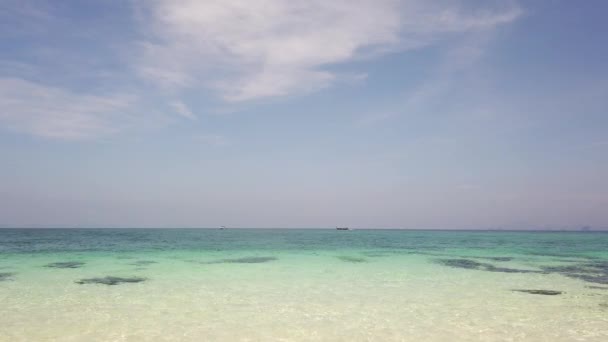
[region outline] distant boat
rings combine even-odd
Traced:
[[[221,225],[220,230],[222,230],[226,229],[226,226],[222,226]]]
[[[336,230],[350,230],[350,228],[348,227],[336,227]]]

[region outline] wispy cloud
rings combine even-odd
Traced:
[[[171,103],[171,107],[174,109],[177,114],[183,117],[191,120],[195,120],[197,117],[187,105],[181,101],[173,101],[175,102]]]
[[[113,94],[104,96],[79,94],[59,88],[47,86],[15,78],[0,78],[0,124],[12,130],[43,137],[70,140],[77,140],[94,138],[115,132],[128,121],[127,109],[134,103],[135,98],[131,96]]]
[[[487,29],[485,30],[472,32],[443,46],[443,54],[441,59],[435,64],[430,67],[431,71],[428,77],[411,88],[403,92],[403,96],[396,99],[392,102],[386,103],[384,107],[378,108],[370,113],[365,113],[354,123],[359,126],[366,126],[380,123],[386,120],[404,115],[416,115],[422,113],[427,113],[450,98],[450,94],[461,91],[468,87],[482,88],[488,84],[481,85],[472,80],[479,74],[478,68],[492,40],[494,30]],[[489,102],[482,96],[469,98],[477,103],[467,103],[471,106],[468,110],[469,114],[478,113],[484,110],[476,107],[483,107]],[[507,19],[515,20],[519,14],[521,10],[514,10],[512,15],[502,17],[494,21],[481,21],[486,23],[491,22],[496,25]],[[488,78],[485,82],[492,82]]]
[[[197,119],[197,114],[182,99],[189,94],[212,92],[234,106],[243,106],[250,100],[311,93],[331,86],[365,82],[367,70],[337,71],[332,67],[397,51],[405,51],[437,43],[455,34],[484,31],[514,20],[521,14],[520,8],[511,2],[471,7],[469,2],[400,0],[311,0],[307,1],[281,0],[133,0],[133,16],[139,32],[125,32],[124,37],[116,38],[115,31],[88,29],[86,35],[77,34],[56,47],[48,42],[51,37],[63,37],[64,31],[74,32],[80,23],[61,16],[61,7],[47,2],[11,0],[0,5],[0,18],[16,17],[21,26],[3,33],[14,37],[26,31],[32,47],[23,49],[22,55],[0,55],[0,125],[12,130],[49,138],[70,139],[88,139],[116,132],[130,123],[130,112],[148,112],[142,104],[163,102],[177,114],[188,119]],[[89,85],[85,94],[75,90],[84,82]],[[122,92],[127,87],[129,94],[139,94],[140,101]],[[149,81],[156,87],[153,91],[141,80]],[[103,26],[111,22],[111,16],[104,16]],[[93,39],[104,43],[88,46]],[[96,48],[92,52],[82,46]]]
[[[156,0],[138,2],[143,17],[142,24],[151,38],[142,44],[142,55],[137,64],[139,74],[164,88],[175,89],[203,86],[213,89],[226,101],[241,101],[311,92],[331,85],[342,75],[329,69],[330,66],[392,51],[417,48],[433,43],[446,34],[486,29],[514,20],[522,11],[515,5],[488,6],[475,10],[447,2],[429,4],[425,1],[371,0],[354,1],[338,0],[333,1],[247,0],[209,0],[204,2],[192,0]]]

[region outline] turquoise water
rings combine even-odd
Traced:
[[[596,232],[477,232],[449,231],[233,229],[0,229],[0,341],[364,341],[434,341],[457,340],[510,341],[608,341],[608,234]]]

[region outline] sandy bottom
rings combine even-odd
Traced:
[[[391,253],[366,250],[342,250],[338,252],[249,251],[229,252],[87,253],[45,253],[26,255],[5,255],[0,258],[0,274],[6,274],[0,285],[0,341],[451,341],[608,341],[608,285],[595,284],[557,274],[496,272],[447,266],[436,262],[441,256]],[[535,270],[540,266],[560,262],[529,256],[507,261],[492,261],[492,265],[517,269]],[[80,280],[107,276],[134,279],[141,278],[145,281],[112,285],[93,283],[78,284]],[[536,289],[562,291],[560,295],[543,295],[511,291],[514,289]],[[44,267],[50,262],[82,262],[72,268]]]

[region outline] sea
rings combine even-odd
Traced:
[[[343,231],[332,229],[0,229],[0,341],[529,341],[608,341],[608,232],[595,232],[400,230],[362,229]]]

